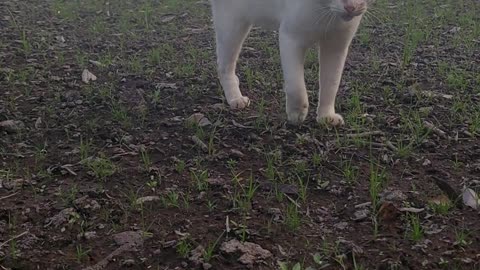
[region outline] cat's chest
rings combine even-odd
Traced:
[[[347,30],[349,27],[349,23],[346,23],[340,18],[332,12],[322,12],[317,8],[307,5],[296,4],[298,5],[284,5],[280,7],[269,9],[264,8],[252,9],[247,14],[252,24],[272,30],[287,30],[299,34],[303,34],[313,39],[317,39],[321,35],[332,32],[341,32]]]

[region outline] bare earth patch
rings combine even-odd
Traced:
[[[208,1],[182,0],[96,1],[33,0],[0,2],[0,269],[445,269],[480,269],[480,216],[478,206],[480,183],[480,10],[479,1],[399,1],[379,0],[365,19],[349,53],[338,101],[347,126],[331,130],[316,124],[313,110],[302,127],[287,126],[276,33],[255,29],[246,42],[238,68],[243,91],[253,102],[246,111],[228,110],[216,77],[214,38]],[[306,58],[306,76],[312,107],[316,102],[318,63],[313,49]]]

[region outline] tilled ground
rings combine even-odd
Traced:
[[[480,21],[478,0],[448,1],[441,5],[432,1],[379,1],[364,22],[349,54],[337,106],[348,124],[342,129],[327,129],[314,122],[318,67],[313,50],[307,57],[307,79],[311,102],[309,119],[301,128],[285,125],[284,100],[276,34],[255,29],[246,42],[238,68],[244,92],[254,103],[241,113],[227,110],[215,74],[214,38],[208,1],[144,1],[50,0],[0,1],[0,261],[2,269],[198,269],[329,269],[480,269],[480,213],[456,199],[468,187],[477,192],[480,187]]]

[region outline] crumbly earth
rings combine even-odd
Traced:
[[[480,269],[480,212],[456,199],[466,186],[478,193],[480,186],[480,4],[474,0],[378,1],[365,19],[350,51],[338,99],[338,111],[344,115],[347,126],[333,130],[315,123],[318,66],[313,49],[306,58],[306,78],[310,94],[310,113],[305,125],[296,128],[285,124],[284,99],[276,33],[254,29],[246,42],[238,68],[242,91],[253,101],[249,108],[240,112],[227,110],[215,73],[214,35],[208,1],[186,0],[77,0],[0,1],[0,264],[3,269],[435,269]]]

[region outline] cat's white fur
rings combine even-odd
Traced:
[[[307,48],[317,44],[319,49],[320,79],[320,91],[317,112],[317,121],[327,122],[333,125],[340,125],[344,123],[342,116],[335,113],[335,99],[339,86],[349,46],[365,11],[372,0],[211,0],[216,35],[217,61],[218,75],[228,103],[232,109],[242,109],[248,106],[250,102],[249,97],[243,96],[239,88],[239,80],[235,73],[236,63],[243,43],[253,25],[259,26],[278,31],[282,66],[284,78],[284,89],[286,93],[286,109],[288,121],[294,124],[299,124],[304,121],[307,115],[309,103],[304,78],[304,60]]]

